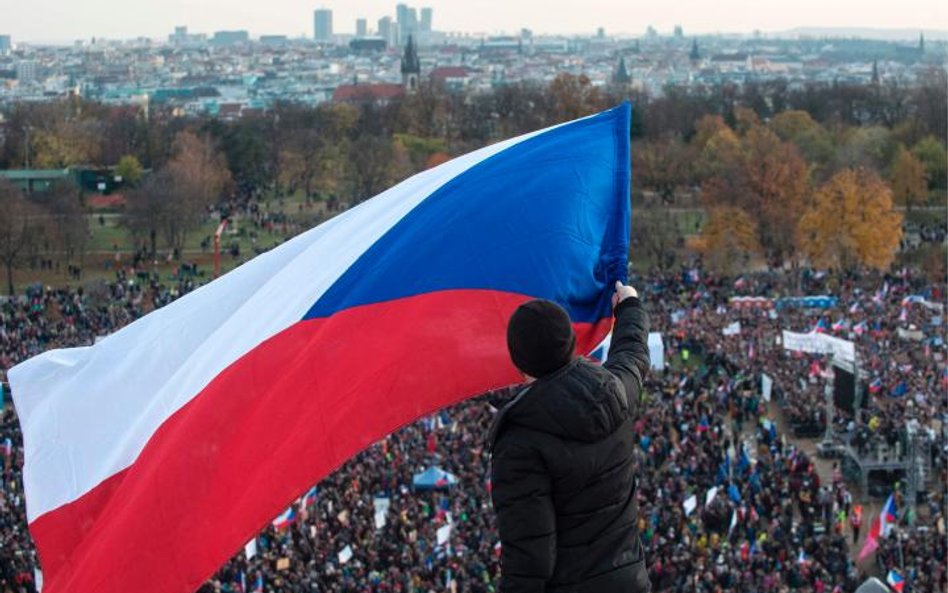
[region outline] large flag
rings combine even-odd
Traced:
[[[890,494],[884,506],[870,527],[866,540],[858,558],[861,561],[877,549],[879,545],[879,539],[887,537],[895,525],[898,519],[897,510],[895,503],[894,494]]]
[[[91,347],[49,351],[12,368],[9,375],[25,438],[25,482],[28,522],[40,554],[48,593],[185,593],[197,589],[222,563],[312,485],[356,453],[406,423],[477,394],[522,380],[507,355],[505,333],[508,316],[524,301],[539,296],[560,302],[574,320],[579,353],[586,354],[611,330],[611,295],[615,281],[626,279],[630,215],[629,105],[492,145],[415,176],[118,331]]]

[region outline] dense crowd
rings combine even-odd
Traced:
[[[646,411],[637,422],[640,526],[654,588],[661,591],[850,592],[869,574],[885,575],[893,567],[906,577],[906,591],[937,591],[945,589],[945,422],[948,412],[943,314],[936,305],[945,299],[945,285],[932,285],[908,273],[884,276],[761,273],[728,280],[691,269],[672,275],[651,274],[636,280],[652,318],[653,330],[663,333],[668,369],[654,372],[648,381]],[[201,591],[437,592],[496,592],[500,554],[489,493],[489,460],[484,441],[491,418],[509,395],[495,392],[418,421],[370,447],[319,484],[315,495],[294,503],[296,518],[286,526],[266,528],[255,540],[255,552],[239,551]],[[838,410],[833,421],[841,438],[860,443],[891,438],[912,417],[933,431],[936,486],[914,516],[900,515],[902,526],[882,542],[873,562],[858,563],[856,507],[866,503],[837,470],[828,475],[804,450],[826,426],[824,389],[830,364],[825,357],[784,351],[779,339],[783,329],[807,333],[815,328],[854,341],[870,393],[863,413],[852,415]],[[114,282],[83,290],[32,289],[25,297],[0,302],[0,369],[49,348],[89,343],[194,288],[194,269],[168,280],[121,271]],[[3,414],[0,435],[4,463],[0,496],[0,592],[32,591],[36,559],[25,525],[21,479],[22,447],[14,413],[8,405]],[[412,487],[412,475],[434,465],[457,476],[459,485],[420,491]],[[777,305],[777,298],[793,294],[833,294],[839,301],[827,309]],[[760,392],[762,373],[774,379],[770,401]],[[730,301],[735,296],[766,297],[750,305]],[[862,516],[862,533],[874,517]],[[740,331],[723,333],[739,321]]]

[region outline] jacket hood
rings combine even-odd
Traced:
[[[555,435],[561,438],[584,442],[597,442],[614,433],[628,417],[630,410],[624,389],[618,379],[608,371],[582,358],[576,358],[561,369],[534,382],[509,411],[506,421],[512,424]]]

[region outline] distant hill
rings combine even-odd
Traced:
[[[933,41],[942,40],[948,41],[948,30],[926,29],[888,29],[864,27],[799,27],[784,31],[767,33],[768,37],[793,38],[800,37],[823,38],[859,38],[892,41],[902,41],[917,40],[920,33],[924,33],[925,39]]]

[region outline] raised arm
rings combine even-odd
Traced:
[[[650,360],[648,346],[649,318],[634,288],[617,283],[615,296],[613,297],[615,321],[610,349],[604,367],[618,377],[624,386],[632,413],[638,414],[641,404],[641,392],[644,379],[650,367]]]

